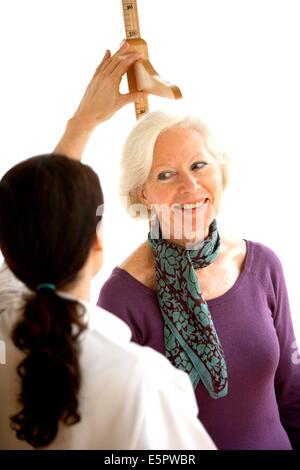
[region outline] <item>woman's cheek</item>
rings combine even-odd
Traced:
[[[149,198],[151,203],[156,204],[172,204],[172,191],[170,186],[166,184],[162,185],[156,184],[152,186],[151,191],[149,191]]]

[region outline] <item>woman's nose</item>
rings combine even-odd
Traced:
[[[180,192],[185,193],[195,192],[195,191],[199,189],[200,185],[200,184],[196,177],[190,174],[186,174],[182,176],[180,184]]]

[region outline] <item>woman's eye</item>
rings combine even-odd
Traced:
[[[158,175],[158,179],[161,180],[161,181],[170,179],[171,175],[172,177],[172,172],[168,171],[164,171],[166,172],[162,172]]]
[[[196,169],[200,169],[206,166],[207,166],[207,162],[201,161],[197,162],[196,162],[192,164],[191,168],[192,170]]]

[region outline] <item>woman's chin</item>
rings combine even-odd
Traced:
[[[208,210],[201,218],[197,217],[183,218],[184,217],[175,218],[172,213],[169,220],[166,216],[160,220],[160,227],[163,238],[181,246],[200,244],[209,235],[209,228],[214,218],[211,210]]]

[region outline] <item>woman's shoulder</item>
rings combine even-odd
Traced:
[[[132,334],[129,326],[124,321],[102,308],[90,305],[89,308],[89,325],[87,329],[80,337],[81,345],[81,362],[85,371],[88,371],[91,378],[97,375],[103,375],[103,368],[106,371],[114,371],[113,376],[121,374],[128,378],[129,373],[137,368],[145,372],[139,372],[140,378],[148,376],[151,377],[150,371],[154,372],[157,368],[160,372],[163,370],[171,375],[173,370],[166,358],[156,351],[149,347],[132,342]],[[116,375],[116,368],[120,369]]]
[[[261,285],[265,290],[269,290],[271,285],[273,285],[279,281],[284,277],[282,264],[278,256],[273,249],[263,243],[246,239],[239,239],[225,236],[227,237],[222,237],[223,247],[223,257],[228,263],[228,260],[233,261],[235,265],[239,267],[239,272],[247,273]]]
[[[119,266],[115,267],[109,277],[104,283],[100,291],[98,305],[109,311],[123,316],[127,315],[128,311],[137,311],[141,306],[146,307],[145,301],[155,293],[153,283],[151,283],[151,270],[147,261],[147,248],[142,245]],[[155,272],[153,266],[153,276],[155,281]]]
[[[274,250],[274,249],[260,242],[247,240],[247,249],[248,253],[247,257],[246,268],[252,279],[255,279],[258,284],[265,292],[273,298],[275,292],[285,284],[283,266],[279,257]]]
[[[130,329],[126,323],[122,320],[105,309],[101,307],[94,305],[89,304],[88,311],[89,322],[88,333],[96,336],[99,334],[112,341],[122,344],[129,342],[131,338],[131,333]]]
[[[11,330],[12,326],[17,320],[22,313],[22,309],[24,305],[25,295],[31,293],[24,284],[18,279],[15,276],[4,262],[0,268],[0,329],[4,328],[4,324],[7,331]]]
[[[282,265],[280,259],[278,255],[274,249],[260,242],[255,241],[247,240],[247,246],[251,256],[251,270],[257,270],[261,266],[264,270],[269,269],[274,270],[281,269]]]
[[[155,273],[155,261],[153,252],[147,241],[146,241],[137,248],[119,267],[121,269],[127,273],[133,278],[146,287],[155,290],[156,286]]]
[[[222,241],[224,253],[233,258],[237,260],[237,262],[243,263],[243,261],[247,261],[247,268],[250,270],[257,270],[260,265],[266,268],[266,266],[272,267],[276,268],[282,265],[278,256],[273,249],[260,242],[250,240],[246,239],[239,239],[231,236],[227,236],[222,237]]]

